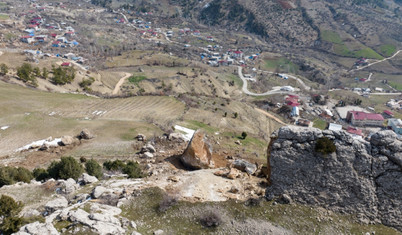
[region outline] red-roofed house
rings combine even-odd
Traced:
[[[384,118],[393,118],[394,116],[392,112],[388,110],[385,110],[382,115],[383,115]]]
[[[347,130],[348,133],[355,135],[363,136],[362,131],[363,130],[353,127],[348,127]]]
[[[243,52],[241,51],[235,51],[234,52],[233,51],[231,55],[233,58],[237,58],[241,59],[243,56]]]
[[[369,113],[362,112],[358,111],[348,111],[346,119],[348,121],[352,124],[356,126],[383,126],[384,118],[381,114]]]
[[[70,63],[68,62],[63,62],[61,65],[61,66],[68,67],[70,66]]]

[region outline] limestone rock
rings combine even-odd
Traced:
[[[63,197],[59,197],[59,198],[52,200],[46,203],[45,207],[46,211],[50,212],[51,213],[57,210],[62,209],[68,206],[68,203],[67,199]]]
[[[156,232],[155,230],[153,234],[156,235],[163,235],[164,233],[164,231],[162,230],[156,230]]]
[[[196,131],[187,148],[181,157],[181,160],[184,165],[193,169],[201,169],[214,168],[215,164],[212,155],[212,148],[207,141],[205,136],[201,131]]]
[[[69,194],[73,193],[77,190],[79,186],[74,179],[70,178],[66,180],[58,180],[58,184],[61,188],[61,192],[65,194]]]
[[[149,143],[147,144],[146,145],[142,147],[141,152],[144,153],[148,152],[153,153],[157,152],[156,151],[155,147],[151,144]]]
[[[121,225],[119,220],[117,218],[110,214],[96,213],[92,213],[94,214],[90,214],[89,217],[92,220],[94,220],[109,223],[114,224],[119,226]]]
[[[257,170],[257,166],[254,164],[252,164],[245,160],[239,159],[237,160],[235,160],[232,164],[232,166],[242,171],[246,172],[251,175],[253,175]]]
[[[106,188],[101,186],[96,186],[98,187],[95,187],[92,193],[92,197],[96,199],[100,197],[101,196],[103,196],[101,195],[107,191],[107,189]]]
[[[35,222],[30,224],[24,225],[24,226],[20,228],[19,232],[15,233],[17,235],[23,235],[27,234],[32,235],[41,235],[45,234],[50,235],[58,235],[60,234],[54,227],[51,223],[41,223],[37,221]]]
[[[135,138],[136,140],[141,141],[141,142],[146,141],[146,136],[142,134],[138,134]]]
[[[92,176],[86,173],[83,173],[78,179],[78,184],[79,182],[82,186],[83,185],[91,184],[99,181],[98,180],[95,176]]]
[[[402,208],[402,142],[392,131],[381,131],[372,135],[370,142],[363,140],[356,139],[345,131],[324,131],[314,128],[287,126],[281,128],[272,135],[273,139],[268,148],[268,178],[271,184],[266,190],[266,197],[270,199],[279,198],[283,201],[291,201],[325,207],[338,212],[356,214],[362,214],[362,220],[376,223],[380,221],[385,225],[394,227],[402,231],[402,211],[395,208]],[[324,135],[332,140],[336,147],[336,152],[325,156],[315,153],[316,140]]]
[[[185,141],[185,140],[184,136],[180,133],[172,132],[174,133],[170,133],[168,137],[169,140],[178,140]]]
[[[152,158],[155,156],[150,152],[145,152],[142,156],[142,158]]]
[[[61,138],[61,142],[60,140],[59,145],[61,144],[62,146],[66,146],[74,144],[76,141],[76,139],[74,137],[70,136],[62,136]]]
[[[89,139],[95,138],[94,137],[94,135],[87,129],[83,129],[80,133],[80,138],[88,140]]]

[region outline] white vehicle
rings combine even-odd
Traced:
[[[279,90],[286,91],[294,92],[294,88],[290,86],[284,86]]]

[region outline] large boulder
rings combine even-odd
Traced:
[[[212,155],[212,148],[208,142],[204,134],[200,131],[196,131],[191,140],[187,148],[181,157],[181,160],[184,165],[193,169],[201,169],[214,168],[215,164]]]
[[[79,137],[82,139],[90,139],[94,138],[94,135],[87,129],[83,129],[80,134]]]
[[[107,188],[100,186],[96,186],[98,187],[95,187],[92,193],[92,197],[96,199],[102,196],[102,194],[104,194],[107,190]]]
[[[78,178],[78,183],[82,185],[92,184],[93,183],[98,182],[98,179],[94,176],[92,176],[86,173],[82,173],[84,174]]]
[[[402,230],[402,211],[394,208],[402,208],[402,141],[393,133],[389,131],[381,131],[371,136],[370,142],[356,138],[344,131],[323,131],[313,128],[305,128],[289,126],[281,128],[272,135],[272,141],[268,147],[268,178],[271,185],[266,189],[266,195],[268,199],[280,198],[280,200],[289,198],[296,202],[321,206],[340,212],[358,215],[362,221],[381,222],[386,225]],[[336,152],[325,155],[316,153],[315,148],[317,140],[322,137],[326,137],[331,140],[336,147]]]
[[[60,145],[65,146],[71,145],[76,143],[77,139],[71,136],[63,136],[62,135],[61,140],[59,143]]]
[[[46,211],[48,211],[50,213],[54,212],[54,211],[62,209],[67,207],[68,206],[68,202],[66,198],[62,197],[59,197],[59,198],[52,200],[46,203],[45,207]]]
[[[77,190],[79,186],[74,179],[70,178],[66,180],[58,180],[58,185],[60,186],[61,192],[65,194],[69,194],[73,193]]]

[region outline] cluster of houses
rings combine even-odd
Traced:
[[[389,108],[398,110],[402,109],[402,99],[398,100],[394,99],[390,99],[386,104],[386,106],[390,107]]]
[[[200,55],[201,57],[201,61],[215,67],[222,66],[228,66],[234,64],[238,64],[244,66],[246,65],[246,61],[249,60],[255,60],[258,58],[259,54],[254,54],[250,56],[245,56],[243,51],[239,50],[233,50],[229,49],[226,53],[221,54],[215,51],[219,50],[218,51],[222,49],[222,47],[218,45],[213,46],[208,44],[207,48],[209,53],[201,53]]]
[[[363,58],[359,58],[354,64],[354,66],[358,67],[360,66],[364,66],[368,65],[368,63],[367,59],[362,57]]]
[[[48,43],[46,42],[52,41],[52,47],[73,47],[79,44],[73,39],[75,35],[75,30],[70,26],[66,26],[64,30],[60,28],[55,23],[49,24],[44,22],[47,21],[40,16],[34,16],[29,22],[29,23],[24,31],[25,35],[21,36],[20,41],[24,43],[31,44]],[[66,25],[66,23],[61,23],[62,27]],[[60,31],[64,32],[60,34]]]

